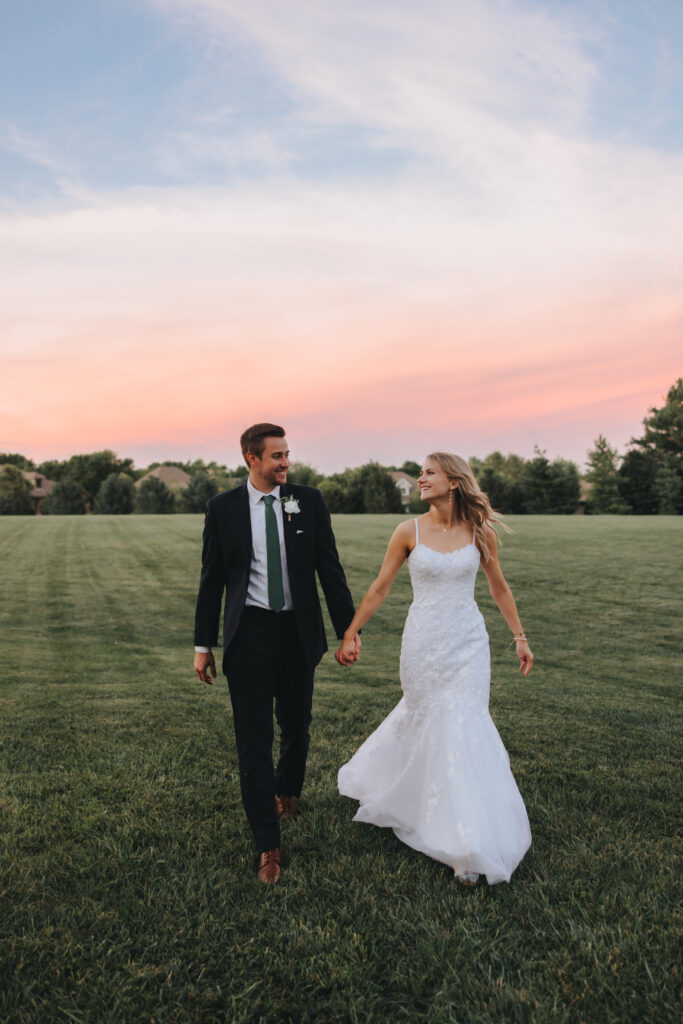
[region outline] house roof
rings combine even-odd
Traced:
[[[42,498],[47,496],[55,485],[56,482],[45,477],[45,475],[35,470],[28,471],[20,470],[24,478],[30,483],[32,488],[31,495],[34,498]],[[0,464],[0,472],[2,472],[10,464]]]
[[[419,487],[417,479],[402,471],[389,471],[389,474],[397,485],[401,480],[408,483],[411,492]]]
[[[155,477],[159,479],[172,491],[183,489],[188,486],[191,478],[189,474],[179,467],[165,465],[161,465],[152,470],[136,481],[135,487],[138,487],[146,480],[151,477]]]

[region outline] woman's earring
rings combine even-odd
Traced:
[[[451,506],[453,505],[454,501],[454,489],[450,489],[449,494],[449,502]]]

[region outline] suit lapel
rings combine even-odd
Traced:
[[[284,501],[283,504],[283,525],[287,566],[291,584],[291,582],[295,569],[295,545],[294,541],[296,530],[296,517],[293,515],[290,523],[288,514],[284,510]],[[293,485],[286,485],[280,489],[281,499],[291,496],[296,496]]]
[[[249,575],[251,565],[252,545],[251,518],[249,504],[249,496],[246,484],[241,487],[241,492],[238,499],[237,518],[238,516],[237,530],[240,546],[247,569],[247,575]]]

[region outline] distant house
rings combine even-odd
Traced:
[[[34,502],[34,513],[39,515],[42,503],[55,485],[56,482],[48,479],[42,474],[35,470],[29,471],[21,470],[23,477],[31,484],[31,496]],[[7,464],[0,464],[0,472],[7,468]]]
[[[402,471],[390,471],[389,473],[400,493],[403,506],[407,507],[411,497],[418,489],[418,483],[417,479]]]
[[[175,492],[186,489],[190,482],[190,475],[185,471],[179,467],[166,465],[160,465],[146,474],[135,482],[135,486],[139,488],[144,481],[152,477],[156,477],[162,481],[170,491]]]
[[[35,514],[41,514],[41,507],[44,500],[57,483],[48,479],[44,475],[37,472],[29,471],[23,471],[23,475],[32,485],[31,495],[35,504]]]

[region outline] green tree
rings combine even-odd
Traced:
[[[346,492],[340,483],[335,480],[325,478],[318,483],[318,488],[323,496],[326,505],[330,513],[337,513],[344,512],[346,504]]]
[[[535,457],[527,462],[520,482],[525,512],[529,514],[546,514],[550,512],[550,484],[551,476],[550,463],[544,451],[535,446]]]
[[[382,465],[371,462],[359,467],[357,486],[361,489],[363,506],[363,511],[369,513],[394,513],[403,511],[400,493],[393,479]]]
[[[521,456],[514,454],[504,455],[497,450],[487,456],[485,460],[485,465],[502,474],[509,478],[514,483],[520,480],[525,470],[526,462]]]
[[[134,482],[130,475],[120,472],[113,472],[107,476],[98,489],[94,511],[99,514],[129,514],[133,512],[134,498]]]
[[[654,482],[654,492],[657,502],[657,513],[663,515],[675,515],[683,512],[683,478],[678,460],[673,454],[667,453],[658,459]]]
[[[631,440],[641,451],[650,453],[654,457],[653,494],[656,502],[657,510],[660,514],[683,514],[683,378],[679,378],[668,391],[665,404],[660,408],[653,407],[643,421],[644,432],[642,438]]]
[[[325,480],[337,484],[340,490],[335,492],[337,501],[341,492],[343,496],[343,507],[335,509],[337,511],[349,514],[358,514],[364,512],[363,493],[362,483],[359,469],[347,468],[341,473],[333,474]]]
[[[483,461],[474,457],[469,460],[471,466],[481,488],[487,495],[493,508],[503,513],[519,514],[526,511],[520,481],[525,469],[525,461],[521,456],[515,455],[504,456],[498,451],[488,454]]]
[[[308,463],[298,462],[292,462],[287,475],[287,481],[291,483],[316,487],[324,476]]]
[[[420,490],[416,489],[410,496],[407,507],[407,511],[418,515],[428,511],[429,506],[422,500]]]
[[[81,482],[85,490],[91,495],[97,495],[102,483],[111,475],[124,473],[132,478],[134,474],[133,463],[131,459],[119,459],[112,450],[103,450],[97,452],[73,455],[63,464],[63,468],[52,479],[58,480],[65,476],[69,476]]]
[[[526,463],[519,484],[525,512],[531,514],[568,514],[576,511],[580,494],[580,485],[578,469],[575,463],[558,457],[551,463],[543,450],[535,447],[535,457]]]
[[[325,479],[337,484],[340,490],[330,488],[325,481],[321,481],[320,488],[324,494],[334,495],[333,499],[337,511],[353,514],[369,512],[399,512],[403,511],[400,493],[388,471],[377,462],[369,462],[359,467],[346,469],[343,473],[334,474]],[[337,506],[343,493],[343,508]],[[327,490],[322,487],[326,483]]]
[[[180,511],[186,513],[201,513],[205,512],[207,501],[218,493],[215,480],[205,471],[200,471],[193,474],[187,487],[179,492],[179,503]]]
[[[594,447],[588,452],[587,460],[589,469],[584,478],[593,484],[589,506],[591,512],[599,514],[622,514],[629,510],[620,493],[619,486],[620,479],[618,469],[619,458],[618,451],[611,447],[604,435],[600,434],[594,443]]]
[[[67,465],[67,461],[62,461],[53,459],[44,461],[39,464],[37,468],[39,472],[49,479],[55,481],[61,480],[63,476],[67,475],[66,469]]]
[[[30,471],[36,469],[35,463],[30,459],[19,453],[0,453],[0,466],[5,465],[12,465],[22,470]]]
[[[63,477],[57,483],[43,502],[40,510],[43,515],[77,515],[86,513],[87,500],[82,485],[71,477]]]
[[[176,460],[165,460],[161,461],[154,461],[148,465],[145,469],[141,469],[140,471],[143,475],[161,466],[171,466],[179,468],[189,473],[190,472],[191,464],[185,460],[185,462]]]
[[[139,514],[169,514],[175,512],[175,500],[173,494],[164,482],[157,477],[151,476],[144,480],[135,490],[134,511]]]
[[[649,415],[644,418],[643,422],[644,432],[643,437],[631,442],[643,448],[648,448],[664,455],[671,455],[680,462],[683,457],[683,378],[679,378],[668,391],[665,404],[659,409],[655,407],[649,409]]]
[[[32,489],[31,484],[24,477],[21,470],[16,465],[7,465],[0,473],[0,515],[30,515],[35,513],[34,503],[31,493]]]
[[[619,468],[619,492],[630,513],[639,515],[656,514],[658,502],[654,489],[654,483],[657,470],[657,462],[655,454],[651,451],[646,449],[633,448],[626,452]]]
[[[575,514],[580,497],[580,478],[577,465],[571,460],[556,457],[551,464],[551,514]]]
[[[480,475],[483,468],[484,464],[483,460],[475,456],[470,456],[467,461],[468,461],[472,470],[475,479],[479,480]]]
[[[509,512],[509,496],[514,483],[503,473],[484,462],[477,480],[480,487],[488,497],[493,508],[504,513]]]
[[[417,479],[421,473],[421,465],[413,460],[406,460],[399,468],[399,470]]]

